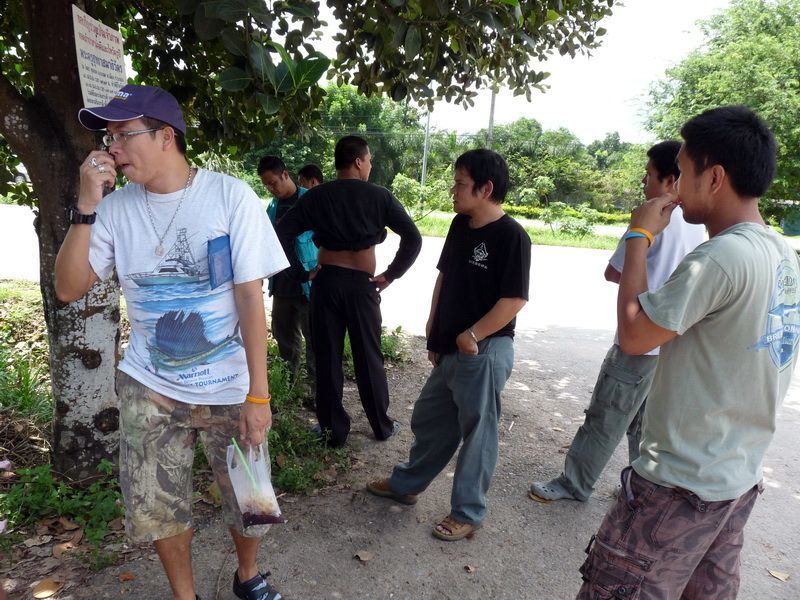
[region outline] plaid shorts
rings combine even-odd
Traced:
[[[125,523],[127,536],[134,542],[149,542],[177,535],[192,527],[192,469],[198,433],[222,497],[223,518],[226,525],[243,534],[242,517],[229,479],[226,458],[226,449],[232,437],[238,437],[241,405],[193,405],[168,398],[148,388],[122,371],[117,374],[116,388],[120,403],[120,482],[126,509]],[[251,526],[247,535],[254,533]],[[262,536],[266,527],[257,534]]]

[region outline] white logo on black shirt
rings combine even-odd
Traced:
[[[485,241],[476,246],[473,251],[473,255],[469,263],[487,270],[487,266],[485,263],[489,255],[486,246]]]

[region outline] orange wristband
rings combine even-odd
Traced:
[[[269,393],[266,398],[261,398],[253,396],[247,393],[246,397],[246,401],[251,403],[264,405],[265,404],[269,404],[271,401],[271,396]]]
[[[643,234],[647,238],[649,247],[653,244],[654,238],[653,234],[649,231],[643,228],[631,228],[628,232],[637,232]]]

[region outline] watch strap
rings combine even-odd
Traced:
[[[80,213],[75,205],[68,207],[68,216],[70,224],[86,224],[90,225],[94,223],[96,219],[96,213],[88,214],[90,215]]]

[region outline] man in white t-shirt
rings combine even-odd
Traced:
[[[239,598],[250,600],[277,600],[281,597],[259,572],[255,557],[264,526],[248,526],[235,499],[227,469],[226,450],[232,436],[251,446],[260,446],[271,423],[265,349],[267,334],[261,280],[289,266],[256,193],[238,179],[191,167],[186,158],[186,126],[178,102],[167,91],[151,86],[125,85],[106,106],[80,109],[79,121],[90,130],[106,130],[105,150],[91,152],[81,166],[79,202],[69,210],[71,225],[56,261],[56,294],[65,303],[81,299],[98,279],[109,278],[116,269],[126,301],[131,328],[129,344],[119,368],[116,388],[120,401],[120,482],[126,506],[126,534],[136,542],[153,542],[166,572],[175,600],[196,599],[191,562],[191,471],[198,434],[223,496],[223,513],[236,547],[239,562],[232,589]],[[103,198],[105,192],[113,187],[118,170],[130,183]]]
[[[577,598],[670,598],[732,600],[737,597],[743,530],[762,487],[762,460],[775,432],[777,409],[787,392],[797,360],[800,337],[800,262],[796,253],[760,216],[758,200],[770,186],[775,172],[776,144],[768,125],[744,105],[711,109],[689,120],[680,130],[684,141],[677,159],[681,173],[675,193],[649,200],[632,214],[618,298],[618,329],[620,346],[626,353],[638,355],[660,346],[661,352],[646,406],[639,457],[622,472],[622,489],[587,548],[587,558],[580,570],[584,581]],[[664,229],[677,205],[682,207],[686,221],[706,225],[710,239],[685,257],[661,289],[648,291],[647,252],[652,236]]]
[[[556,500],[566,499],[585,501],[591,496],[596,482],[622,437],[627,432],[630,463],[638,458],[641,429],[641,417],[658,359],[658,347],[641,356],[634,356],[623,353],[616,339],[604,360],[582,425],[577,432],[566,455],[564,470],[561,475],[547,482],[533,482],[529,488],[533,499]],[[684,220],[682,211],[675,210],[668,226],[654,240],[647,254],[648,283],[651,289],[656,289],[664,283],[684,256],[705,240],[705,228],[700,225],[691,225]],[[642,180],[645,199],[649,200],[671,192],[680,173],[675,162],[681,142],[664,141],[649,148],[645,175]],[[625,255],[625,241],[621,240],[605,272],[605,278],[615,283],[619,282]]]

